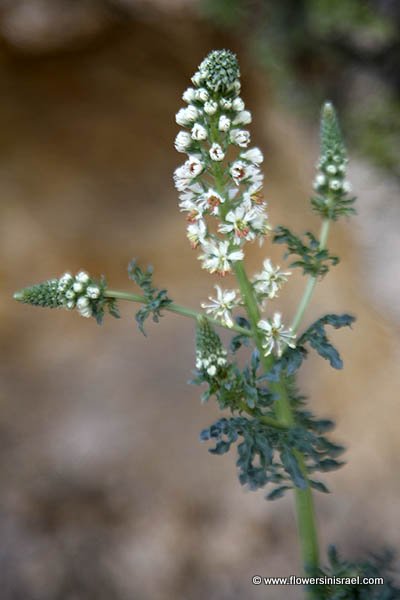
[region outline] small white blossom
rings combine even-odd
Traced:
[[[220,204],[224,202],[224,198],[214,190],[211,188],[207,190],[207,192],[203,195],[205,201],[206,207],[210,209],[215,214]]]
[[[222,275],[224,275],[231,270],[231,262],[242,260],[244,257],[243,251],[239,250],[231,251],[229,248],[229,241],[224,241],[220,242],[216,241],[217,242],[209,242],[203,245],[204,254],[198,258],[203,261],[202,267],[212,273],[216,272]]]
[[[192,77],[191,79],[194,85],[199,86],[201,83],[203,78],[201,73],[198,70]]]
[[[65,299],[66,297],[69,301],[70,300],[74,299],[76,294],[75,293],[73,290],[67,290],[65,293]]]
[[[225,155],[221,147],[218,143],[213,143],[209,151],[210,158],[214,161],[221,161],[224,159]]]
[[[247,166],[246,174],[246,178],[251,185],[249,189],[250,194],[254,190],[259,190],[262,184],[263,180],[263,175],[260,170],[256,165],[251,164]]]
[[[73,278],[73,276],[68,272],[67,272],[60,278],[59,283],[62,284],[67,284],[71,282]]]
[[[66,304],[66,308],[69,310],[73,310],[71,309],[75,308],[75,302],[71,300],[69,300]]]
[[[247,169],[248,165],[242,161],[236,161],[231,165],[230,172],[230,173],[233,179],[238,186],[246,177],[247,175]]]
[[[337,173],[337,167],[334,165],[331,164],[326,167],[326,170],[329,174],[334,175]]]
[[[82,316],[87,318],[92,316],[92,310],[90,306],[90,303],[88,298],[84,296],[80,296],[76,302],[76,306],[78,310],[81,315]]]
[[[175,117],[177,124],[185,126],[195,121],[198,117],[199,113],[196,107],[191,105],[185,108],[181,108],[178,112]]]
[[[282,286],[287,280],[287,278],[292,274],[289,272],[284,272],[279,270],[279,266],[273,267],[269,258],[263,261],[263,271],[254,276],[254,288],[257,293],[264,295],[271,299],[275,298]]]
[[[91,299],[97,299],[100,295],[100,291],[99,287],[94,285],[91,285],[87,287],[86,292],[87,296]]]
[[[215,319],[220,319],[222,323],[231,328],[234,324],[232,317],[232,310],[238,306],[239,300],[237,297],[237,292],[234,290],[222,290],[219,285],[214,285],[217,292],[217,298],[209,297],[210,303],[201,303],[202,308],[206,309],[207,314],[211,314]]]
[[[231,120],[225,115],[221,115],[219,119],[218,126],[218,127],[221,132],[225,132],[229,130],[231,124]]]
[[[235,144],[240,146],[241,147],[247,147],[250,142],[250,135],[248,131],[244,130],[237,129],[233,129],[230,133],[230,141]]]
[[[213,115],[217,112],[218,108],[218,103],[213,100],[208,100],[204,105],[204,112],[209,115]]]
[[[195,100],[195,91],[197,91],[193,88],[189,88],[183,93],[182,98],[183,100],[189,104]]]
[[[317,174],[314,180],[314,184],[313,185],[314,189],[318,190],[318,189],[326,184],[326,177],[324,174],[320,173],[318,174]]]
[[[196,157],[194,156],[189,156],[189,157],[185,164],[190,175],[193,178],[197,177],[203,170],[204,169],[204,165],[202,161]]]
[[[222,109],[226,110],[230,110],[232,107],[232,102],[231,100],[226,98],[222,98],[220,101],[220,105]]]
[[[189,186],[192,182],[192,180],[196,177],[203,171],[204,167],[203,163],[195,156],[190,156],[188,160],[182,165],[175,170],[174,175],[174,180],[175,186],[178,191],[185,191]]]
[[[240,157],[245,160],[257,165],[262,163],[264,159],[263,155],[260,149],[256,147],[255,147],[241,153]]]
[[[195,123],[191,131],[191,138],[197,141],[201,141],[207,139],[207,132],[206,128],[202,125],[198,123]]]
[[[234,238],[233,240],[234,244],[239,245],[243,239],[249,241],[254,239],[255,237],[254,231],[252,231],[252,221],[259,218],[259,216],[253,208],[244,204],[240,204],[235,210],[229,211],[225,218],[225,223],[220,224],[218,230],[222,233],[227,234],[234,233]]]
[[[189,133],[185,131],[180,131],[177,135],[174,142],[175,148],[178,152],[186,152],[192,143],[192,139]]]
[[[334,191],[337,191],[341,189],[342,187],[342,183],[341,181],[337,179],[332,179],[329,184],[329,188]]]
[[[282,355],[285,346],[289,346],[291,348],[295,348],[295,336],[290,329],[285,330],[282,322],[281,321],[281,313],[275,313],[272,320],[260,320],[258,323],[258,327],[264,332],[264,338],[262,345],[265,351],[265,356],[268,356],[274,349],[279,357]]]
[[[201,88],[195,91],[195,99],[202,102],[206,102],[209,98],[209,94],[207,90],[205,88]]]
[[[207,234],[207,229],[205,221],[202,219],[198,219],[197,221],[188,225],[187,230],[187,236],[191,244],[192,248],[196,248],[200,244],[204,244]]]
[[[83,283],[87,283],[89,280],[90,279],[88,274],[86,272],[82,271],[80,271],[76,276],[76,281]]]
[[[241,112],[244,110],[245,106],[244,101],[239,97],[238,97],[233,100],[232,107],[235,111],[240,112]]]
[[[233,121],[233,124],[238,125],[246,125],[251,123],[252,119],[251,113],[249,111],[245,110],[240,112],[239,112]]]
[[[345,193],[350,193],[352,191],[352,187],[350,182],[347,180],[345,180],[342,185],[342,188]]]
[[[74,291],[78,293],[83,291],[84,288],[82,283],[76,280],[72,287]]]
[[[207,368],[207,371],[208,375],[212,377],[216,375],[217,371],[217,369],[215,365],[211,365],[211,366]]]

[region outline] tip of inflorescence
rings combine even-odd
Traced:
[[[17,301],[22,301],[24,297],[23,292],[21,291],[16,291],[13,295],[13,299]]]

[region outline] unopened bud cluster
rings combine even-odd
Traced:
[[[343,195],[348,194],[351,190],[351,184],[345,179],[347,165],[348,161],[339,126],[333,106],[329,102],[324,105],[321,122],[321,157],[317,164],[318,172],[314,181],[314,189],[322,194],[329,195]]]
[[[50,280],[22,290],[14,295],[14,298],[22,302],[38,306],[53,308],[65,308],[69,310],[77,309],[80,315],[87,318],[93,316],[104,292],[104,284],[96,282],[84,271],[79,271],[75,277],[67,272],[59,278]]]
[[[227,363],[227,354],[218,335],[214,330],[206,317],[199,317],[197,322],[196,341],[196,368],[210,377],[215,377],[222,372]]]

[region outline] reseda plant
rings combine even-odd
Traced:
[[[274,229],[269,222],[263,197],[262,151],[251,145],[250,133],[246,128],[252,118],[240,95],[240,75],[236,56],[228,50],[212,51],[200,65],[183,97],[185,104],[176,114],[176,123],[182,127],[175,139],[175,150],[186,155],[184,163],[175,170],[174,180],[179,196],[179,209],[187,218],[187,236],[191,247],[197,251],[202,268],[219,278],[215,294],[202,303],[203,313],[173,303],[165,290],[154,286],[152,269],[143,270],[134,260],[129,266],[128,275],[142,291],[138,294],[109,289],[104,278],[96,281],[84,272],[69,274],[17,292],[14,296],[19,301],[45,307],[75,309],[84,317],[94,316],[100,324],[106,311],[118,318],[117,300],[126,300],[141,303],[135,318],[141,331],[150,316],[155,322],[167,310],[196,320],[196,357],[193,383],[206,386],[202,402],[214,397],[225,416],[201,432],[201,439],[214,443],[209,452],[220,455],[236,448],[239,481],[254,490],[267,487],[267,499],[277,499],[290,489],[294,491],[301,551],[304,572],[316,576],[339,573],[350,581],[342,585],[309,587],[307,593],[310,598],[377,598],[373,585],[350,582],[353,573],[366,575],[377,572],[376,563],[366,561],[358,571],[354,565],[341,560],[333,549],[330,553],[331,565],[323,569],[320,563],[312,490],[327,492],[327,486],[315,474],[339,468],[343,463],[339,458],[345,449],[326,436],[334,425],[331,420],[315,418],[306,407],[306,400],[296,388],[296,373],[312,348],[337,369],[343,368],[341,358],[327,336],[327,326],[338,328],[351,325],[355,319],[350,315],[327,314],[300,332],[300,327],[316,283],[340,260],[328,252],[327,241],[331,222],[354,213],[350,184],[346,178],[347,156],[334,108],[329,101],[323,106],[321,120],[321,154],[318,162],[311,205],[322,221],[319,237],[308,231],[300,237],[282,225]],[[286,245],[286,257],[293,256],[288,268],[300,268],[308,280],[291,324],[286,324],[280,311],[271,308],[292,273],[265,259],[259,272],[249,276],[245,267],[245,247],[256,240],[261,246],[269,234],[272,242]],[[228,349],[224,347],[215,327],[222,327],[234,332]],[[400,598],[389,582],[379,588],[383,598]],[[221,279],[228,274],[236,276],[237,288],[224,290]],[[248,365],[240,367],[235,355],[241,349],[248,353]]]

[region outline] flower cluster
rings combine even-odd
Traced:
[[[103,304],[109,301],[104,298],[105,285],[105,281],[96,282],[84,271],[80,271],[74,276],[67,272],[57,279],[53,279],[24,289],[14,294],[15,299],[32,305],[53,308],[65,308],[69,310],[77,309],[80,315],[87,318],[93,316],[97,318],[102,311]]]
[[[227,353],[222,344],[218,335],[211,326],[207,318],[202,316],[198,318],[196,336],[196,369],[209,377],[216,377],[223,371],[227,364]]]
[[[239,69],[235,55],[228,51],[212,51],[201,64],[192,79],[193,85],[184,92],[183,99],[188,105],[176,113],[176,122],[186,129],[176,135],[175,149],[188,155],[186,162],[175,170],[174,177],[175,185],[180,194],[180,209],[188,216],[187,236],[193,248],[200,248],[202,267],[210,272],[224,275],[231,271],[234,263],[244,258],[243,247],[245,242],[257,239],[262,242],[269,228],[261,191],[263,178],[259,166],[264,157],[258,148],[247,149],[250,143],[250,134],[244,127],[251,122],[251,115],[240,96]],[[213,218],[217,221],[216,226],[212,222]]]
[[[101,290],[100,286],[91,280],[88,274],[84,271],[80,271],[74,278],[68,271],[59,279],[58,290],[61,305],[70,310],[76,308],[81,316],[88,318],[92,316],[95,305],[101,294]]]

